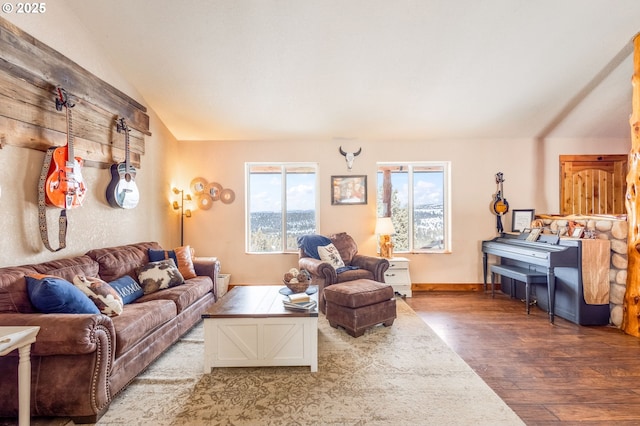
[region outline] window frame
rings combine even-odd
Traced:
[[[395,161],[391,162],[376,162],[376,210],[379,216],[384,207],[380,205],[381,201],[379,194],[382,183],[378,180],[382,167],[407,167],[407,199],[408,221],[407,225],[408,231],[408,250],[398,250],[394,248],[395,253],[417,254],[434,253],[452,253],[452,230],[451,183],[452,165],[450,161]],[[443,176],[443,234],[443,248],[429,249],[414,248],[414,216],[415,212],[414,201],[414,169],[420,167],[438,167],[442,168]]]
[[[311,209],[316,213],[314,214],[315,228],[314,233],[319,233],[320,211],[320,197],[319,164],[316,162],[245,162],[245,253],[261,255],[270,254],[285,254],[298,253],[298,248],[287,250],[287,170],[295,168],[312,168],[315,176],[315,183],[314,188],[315,194],[314,199],[315,207]],[[280,169],[279,174],[281,178],[280,186],[281,222],[282,233],[280,243],[280,250],[268,251],[251,251],[251,178],[253,167],[260,167]]]

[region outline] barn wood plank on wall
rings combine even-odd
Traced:
[[[64,111],[56,111],[54,94],[38,95],[25,91],[23,85],[11,86],[5,91],[7,80],[0,72],[0,117],[8,119],[3,121],[4,143],[35,149],[44,150],[53,145],[59,146],[66,144],[66,115]],[[80,100],[73,108],[73,124],[74,146],[76,153],[84,159],[100,163],[120,162],[124,160],[124,135],[116,132],[115,117],[109,117],[107,112]],[[142,134],[133,130],[130,134],[130,158],[134,166],[138,167],[140,155],[144,153],[144,140]],[[23,102],[5,96],[1,93],[19,93],[24,91]],[[13,120],[23,124],[12,123]]]
[[[124,160],[124,136],[115,132],[115,119],[119,116],[124,117],[130,130],[130,159],[133,166],[140,167],[140,157],[144,152],[144,136],[149,134],[149,119],[144,106],[117,89],[101,80],[61,54],[40,42],[4,19],[0,18],[0,94],[0,121],[3,125],[0,135],[2,142],[27,148],[43,150],[53,145],[64,145],[66,141],[66,118],[64,112],[55,111],[56,86],[62,86],[75,101],[76,105],[73,110],[74,147],[77,155],[100,166]]]

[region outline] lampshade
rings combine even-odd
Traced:
[[[375,233],[377,235],[390,235],[395,234],[395,230],[392,221],[390,217],[383,217],[381,218],[377,218]]]

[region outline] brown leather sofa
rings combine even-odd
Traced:
[[[357,269],[352,269],[346,270],[338,274],[333,266],[329,263],[315,258],[308,255],[302,247],[299,251],[299,268],[308,271],[311,276],[311,283],[318,286],[318,298],[320,310],[326,314],[326,304],[324,296],[324,288],[333,284],[341,283],[361,279],[367,279],[384,283],[384,273],[389,267],[388,259],[358,254],[358,250],[357,245],[353,238],[345,232],[326,236],[337,249],[344,263],[348,267],[357,267]]]
[[[214,258],[194,258],[194,265],[197,277],[186,280],[184,284],[145,295],[125,307],[121,315],[112,317],[102,314],[76,314],[38,313],[30,301],[24,275],[34,272],[58,276],[70,281],[78,274],[100,278],[109,282],[126,275],[137,277],[135,270],[149,262],[148,249],[161,249],[157,243],[146,242],[129,245],[92,250],[81,256],[31,265],[0,268],[0,326],[39,325],[40,330],[31,352],[32,379],[31,384],[31,415],[36,416],[69,416],[77,423],[94,423],[106,412],[112,399],[153,361],[199,321],[202,313],[216,302],[216,281],[219,271],[219,262]],[[15,352],[0,358],[0,417],[18,417],[18,356]]]

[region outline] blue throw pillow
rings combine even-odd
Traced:
[[[175,264],[178,265],[178,260],[175,251],[171,250],[167,251],[160,249],[161,250],[152,249],[148,249],[148,256],[150,262],[155,262],[164,260],[168,258],[173,259]]]
[[[96,314],[100,314],[99,310],[93,302],[79,289],[69,282],[61,278],[47,275],[35,274],[30,275],[26,275],[27,288],[30,299],[33,305],[40,311],[44,313],[75,313],[80,314],[85,313]]]
[[[126,275],[118,279],[109,283],[109,285],[115,289],[122,298],[124,304],[128,304],[133,302],[144,295],[144,291],[136,281],[129,275]]]
[[[299,248],[302,248],[307,255],[316,259],[320,259],[318,251],[318,246],[326,246],[332,242],[328,237],[316,234],[309,234],[298,237],[297,242]]]

